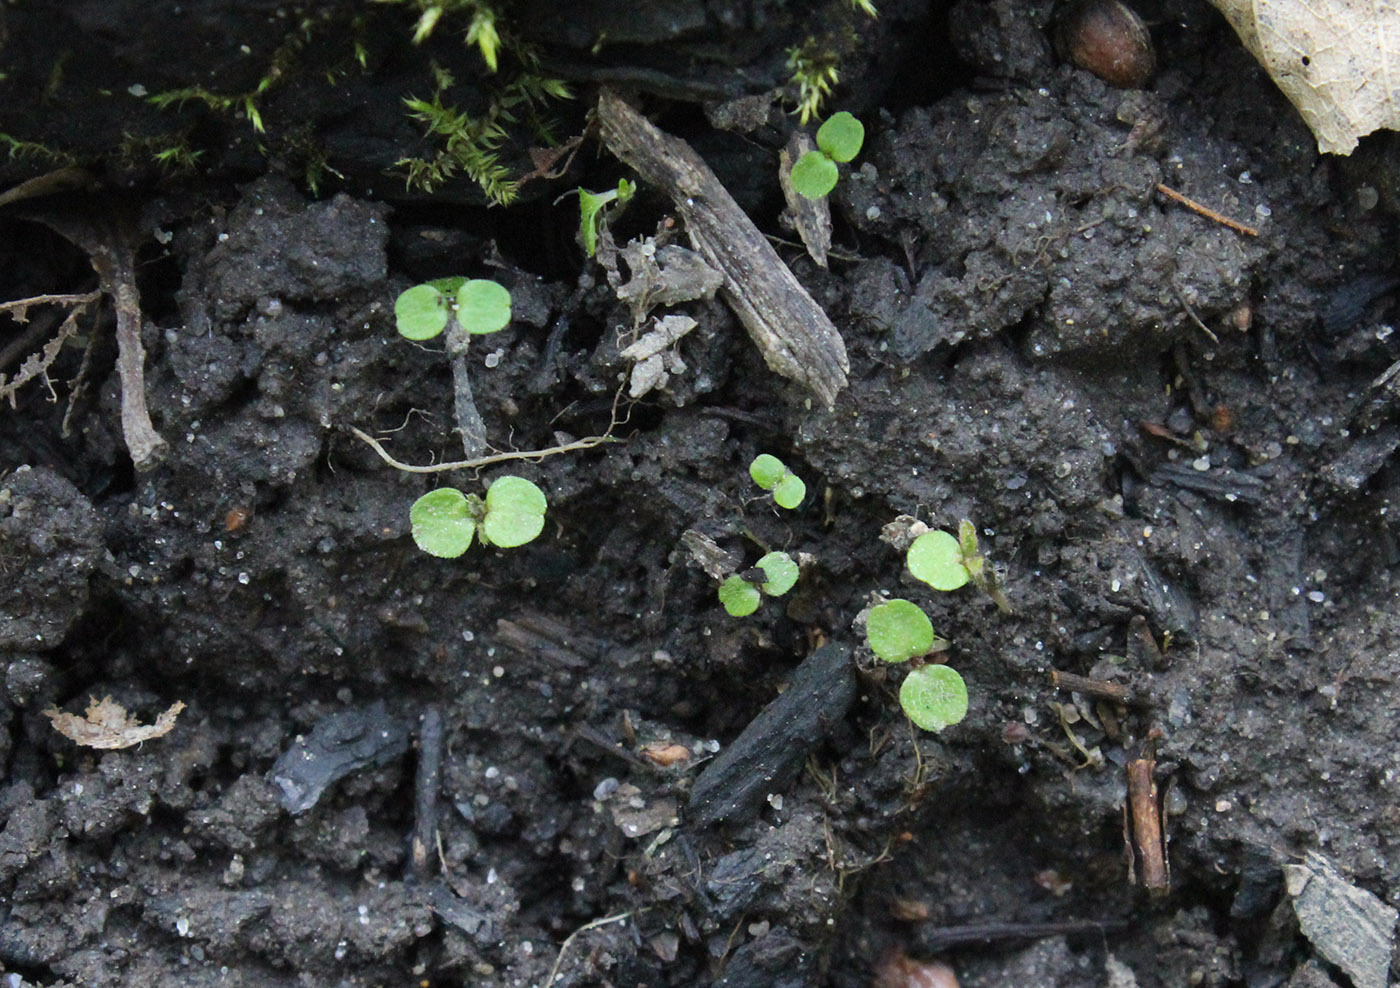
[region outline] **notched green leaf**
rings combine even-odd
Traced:
[[[793,189],[806,198],[811,199],[820,199],[826,196],[835,188],[839,175],[835,162],[822,151],[808,151],[793,164],[790,174],[790,181]]]
[[[425,494],[416,500],[409,511],[413,539],[423,551],[441,558],[457,558],[469,548],[476,529],[476,522],[469,499],[454,488],[439,488]]]
[[[738,617],[751,615],[757,610],[761,601],[761,594],[757,587],[737,575],[732,575],[721,584],[718,591],[720,601],[730,615]]]
[[[433,284],[422,284],[410,288],[401,293],[396,300],[394,308],[397,331],[408,340],[421,341],[433,338],[442,332],[446,326],[450,315],[450,299]]]
[[[885,661],[895,663],[907,661],[911,658],[929,653],[934,648],[935,636],[931,621],[919,607],[908,600],[894,599],[873,608],[867,616],[866,627],[867,641],[875,655]]]
[[[911,544],[906,557],[909,570],[918,579],[941,591],[953,591],[969,582],[970,574],[963,562],[962,549],[958,539],[949,533],[939,530],[935,530],[921,535]]]
[[[865,130],[861,121],[848,112],[842,111],[833,115],[821,125],[816,136],[817,146],[836,162],[844,163],[850,161],[859,153],[864,141]]]
[[[786,552],[774,552],[766,554],[756,564],[769,577],[761,586],[762,592],[775,597],[784,595],[794,586],[799,576],[799,566]]]

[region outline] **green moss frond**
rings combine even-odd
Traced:
[[[789,83],[796,91],[797,112],[801,123],[805,125],[814,116],[818,115],[821,106],[839,80],[839,55],[819,44],[815,38],[808,38],[802,46],[788,49],[787,67],[792,74]]]
[[[72,155],[36,142],[16,138],[7,133],[0,132],[0,146],[12,160],[32,160],[38,163],[56,166],[64,166],[73,164],[77,161]]]

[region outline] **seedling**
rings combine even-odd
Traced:
[[[582,188],[577,189],[580,206],[580,239],[587,255],[592,258],[596,253],[598,237],[610,218],[620,212],[628,203],[636,191],[636,184],[623,178],[615,189],[595,194]]]
[[[878,658],[891,663],[917,661],[934,652],[946,650],[949,642],[935,635],[929,618],[918,606],[907,600],[894,599],[873,607],[866,618],[866,641]],[[910,670],[901,685],[900,694],[901,707],[915,724],[925,730],[936,732],[961,721],[967,713],[968,699],[965,683],[957,672],[946,665],[920,664]]]
[[[971,581],[986,593],[1003,612],[1011,613],[1010,603],[1002,592],[994,571],[980,553],[975,527],[968,519],[960,521],[958,538],[946,532],[937,530],[923,533],[910,545],[906,559],[909,570],[916,578],[941,591],[954,591]]]
[[[483,544],[507,548],[517,547],[535,539],[542,531],[547,502],[544,494],[536,484],[517,476],[502,476],[490,485],[484,498],[447,487],[435,489],[418,498],[409,511],[414,540],[423,551],[441,558],[460,557],[470,546],[475,535]]]
[[[480,335],[495,332],[505,327],[511,319],[511,299],[509,291],[500,284],[490,280],[449,277],[408,288],[395,301],[395,315],[398,332],[406,338],[415,341],[429,340],[442,333],[453,319],[468,335]]]
[[[508,289],[493,281],[451,276],[415,286],[400,294],[395,303],[395,315],[398,332],[411,341],[422,341],[431,339],[446,331],[448,352],[453,369],[455,416],[467,459],[479,456],[486,449],[485,426],[473,400],[465,356],[471,336],[493,333],[505,327],[511,320],[511,298]]]
[[[841,111],[828,118],[817,131],[816,140],[818,148],[805,153],[793,164],[789,178],[793,189],[808,199],[820,199],[828,195],[837,183],[839,175],[837,164],[851,161],[860,151],[864,138],[864,125],[849,112]]]
[[[758,486],[771,493],[775,502],[781,507],[791,510],[795,509],[804,501],[806,490],[805,483],[795,474],[791,472],[783,462],[771,454],[760,454],[751,463],[749,469],[750,475]]]
[[[754,613],[760,605],[764,596],[777,597],[784,595],[795,585],[799,574],[798,564],[785,552],[770,552],[760,559],[753,570],[729,576],[719,587],[718,594],[720,601],[731,616],[742,617]]]

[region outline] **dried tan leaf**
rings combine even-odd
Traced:
[[[186,706],[178,701],[157,717],[153,725],[143,725],[131,717],[123,707],[108,696],[99,701],[91,698],[84,717],[60,711],[56,706],[42,712],[50,718],[55,729],[79,745],[100,749],[120,749],[134,746],[145,741],[163,736],[171,731],[179,714]]]
[[[691,757],[691,752],[684,745],[673,743],[655,742],[643,748],[641,754],[657,765],[663,767],[668,767],[677,763],[688,761]]]
[[[1351,154],[1360,137],[1382,128],[1400,130],[1400,6],[1391,0],[1212,0],[1305,120],[1324,153]]]

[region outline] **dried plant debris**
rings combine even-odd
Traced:
[[[631,307],[635,324],[639,324],[652,309],[659,306],[672,306],[682,302],[713,298],[723,283],[723,275],[705,262],[700,254],[674,244],[657,244],[655,238],[649,237],[641,240],[633,240],[617,252],[626,263],[630,274],[629,280],[617,287],[617,297]]]
[[[50,718],[56,730],[79,745],[103,750],[124,749],[168,734],[174,728],[176,719],[185,706],[184,702],[176,701],[150,725],[143,725],[129,715],[125,708],[107,695],[101,701],[91,698],[83,717],[64,712],[53,706],[42,712]]]
[[[686,334],[699,325],[694,319],[682,314],[655,318],[653,328],[621,352],[622,358],[635,361],[631,372],[629,394],[631,398],[639,398],[651,391],[665,387],[671,374],[682,374],[687,368],[674,345]]]
[[[721,582],[740,568],[742,557],[737,554],[723,549],[710,537],[698,531],[692,529],[684,532],[682,536],[682,543],[690,553],[691,561],[717,582]]]
[[[1351,0],[1211,0],[1227,18],[1244,43],[1302,115],[1324,153],[1351,154],[1360,137],[1382,128],[1400,129],[1400,101],[1393,80],[1400,71],[1400,8],[1393,4]]]
[[[93,310],[101,296],[100,290],[83,294],[44,295],[0,303],[0,312],[8,315],[17,323],[24,324],[29,322],[28,309],[33,306],[50,305],[67,308],[66,316],[56,330],[52,330],[50,323],[36,323],[35,328],[42,333],[53,332],[41,349],[25,358],[12,377],[7,378],[4,372],[11,363],[11,357],[17,360],[23,346],[7,346],[0,353],[0,400],[6,400],[12,409],[16,407],[16,393],[30,381],[40,377],[48,386],[51,394],[54,390],[48,378],[48,372],[67,343],[78,334],[79,326],[78,319]],[[31,333],[21,336],[21,343],[27,342]]]

